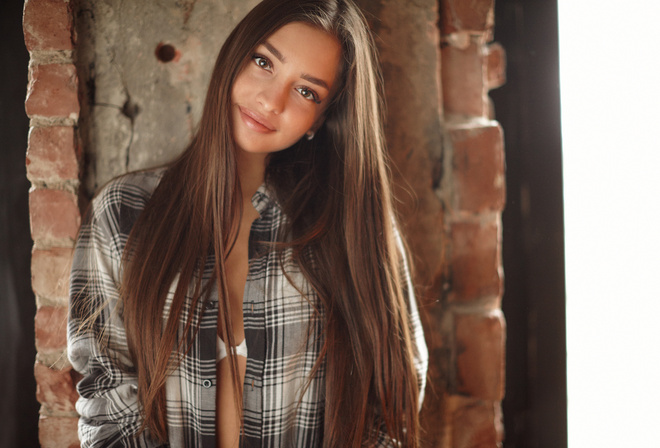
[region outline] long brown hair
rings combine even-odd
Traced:
[[[388,435],[406,446],[418,445],[418,391],[402,269],[404,255],[398,248],[382,125],[382,81],[373,42],[361,12],[350,0],[266,0],[255,7],[235,28],[222,47],[213,72],[198,132],[184,153],[169,167],[131,232],[124,255],[125,268],[122,284],[123,316],[131,355],[137,367],[139,400],[147,427],[155,438],[166,441],[165,383],[173,361],[196,326],[190,317],[182,340],[177,340],[177,325],[189,287],[194,291],[191,309],[208,298],[209,284],[217,281],[220,307],[219,334],[232,347],[234,343],[224,261],[236,237],[241,207],[241,194],[231,128],[230,103],[232,83],[255,47],[281,26],[296,21],[308,23],[336,36],[343,48],[340,87],[326,111],[326,119],[313,140],[304,139],[270,157],[265,179],[275,192],[287,218],[282,241],[289,240],[296,260],[325,307],[325,343],[319,359],[327,358],[324,446],[359,446],[372,439],[381,422]],[[211,282],[203,283],[201,272],[210,253],[214,258],[214,272]],[[161,318],[168,290],[179,277],[167,321]],[[241,391],[236,358],[229,354],[235,391]]]

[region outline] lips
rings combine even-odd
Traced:
[[[273,132],[276,130],[273,124],[269,122],[266,118],[251,110],[240,106],[237,106],[242,120],[248,128],[254,131],[261,133],[268,133]]]

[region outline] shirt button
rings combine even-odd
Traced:
[[[212,384],[212,381],[208,379],[204,379],[206,380],[203,380],[202,385],[204,388],[211,388]]]

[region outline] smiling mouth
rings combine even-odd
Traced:
[[[238,106],[241,118],[248,128],[260,133],[266,133],[273,132],[276,130],[270,122],[263,117],[248,109]]]

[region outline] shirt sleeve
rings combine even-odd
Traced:
[[[395,234],[396,242],[402,256],[402,276],[404,280],[406,288],[409,310],[408,314],[414,353],[413,354],[413,362],[416,370],[419,389],[419,394],[418,409],[421,410],[424,397],[429,359],[428,351],[420,318],[409,267],[402,240],[397,228],[395,226]]]
[[[418,409],[421,409],[424,397],[429,359],[428,351],[420,318],[409,267],[400,233],[395,225],[394,227],[396,243],[402,257],[402,276],[404,283],[408,301],[408,314],[414,353],[413,354],[413,363],[416,370],[419,389],[419,394]],[[378,448],[391,448],[400,446],[400,443],[391,439],[387,434],[385,428],[380,429],[375,445]]]
[[[74,369],[84,376],[76,387],[80,395],[75,407],[80,415],[78,433],[82,447],[150,447],[157,446],[148,436],[148,430],[137,436],[141,422],[137,397],[137,377],[129,354],[124,327],[120,316],[118,284],[121,256],[120,243],[124,238],[120,231],[118,218],[120,207],[111,189],[95,198],[80,230],[74,253],[71,275],[67,343],[68,357]]]

